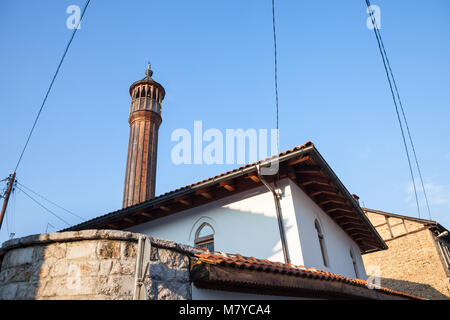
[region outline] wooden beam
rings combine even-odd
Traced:
[[[319,204],[319,206],[322,206],[327,204],[332,203],[340,205],[342,205],[346,204],[346,202],[341,200],[337,200],[330,199],[326,200],[323,200],[317,204]]]
[[[344,227],[344,226],[349,225],[366,226],[363,222],[360,222],[362,221],[358,219],[358,221],[354,220],[343,220],[341,219],[339,223],[340,225]]]
[[[304,166],[300,166],[295,169],[296,173],[303,174],[305,173],[314,174],[320,173],[321,169],[321,167],[316,165],[302,165]]]
[[[172,209],[168,206],[164,205],[159,205],[161,206],[156,207],[166,212],[170,212],[171,210]]]
[[[331,213],[337,211],[352,213],[354,213],[354,211],[351,207],[344,204],[340,204],[331,203],[327,204],[322,206],[322,207],[326,212]]]
[[[358,241],[359,241],[364,245],[370,244],[371,245],[375,248],[379,248],[380,246],[380,244],[376,242],[373,241],[372,238],[363,237],[359,236],[361,237],[355,237],[355,240]]]
[[[208,191],[210,190],[204,189],[200,189],[195,192],[196,195],[200,195],[207,199],[212,199],[212,194]]]
[[[249,173],[248,176],[250,179],[257,183],[260,183],[260,180],[257,174],[255,173]]]
[[[139,212],[138,215],[141,215],[148,218],[152,218],[153,216],[151,214],[144,212]]]
[[[314,199],[319,205],[323,205],[327,203],[330,203],[347,204],[347,200],[343,197],[339,195],[332,195],[326,194],[328,195],[318,195],[314,197]]]
[[[318,176],[314,178],[309,178],[305,179],[303,175],[301,175],[297,178],[299,182],[299,183],[303,185],[303,186],[312,185],[320,185],[329,186],[331,185],[331,181],[327,178]]]
[[[224,182],[220,182],[219,185],[224,188],[228,191],[232,192],[236,190],[236,188],[232,182],[230,181],[222,181]]]
[[[294,181],[298,180],[297,179],[297,176],[295,171],[293,167],[291,166],[289,166],[288,169],[288,173],[287,173],[289,178]]]
[[[106,226],[111,228],[114,229],[119,229],[118,225],[110,222],[109,222],[105,224]]]
[[[177,197],[173,200],[176,202],[178,202],[184,205],[188,206],[192,205],[192,201],[189,198],[185,197]]]
[[[351,227],[345,227],[344,229],[349,232],[352,231],[356,231],[367,232],[369,231],[360,227],[354,226]]]
[[[133,223],[136,221],[130,218],[124,217],[121,219],[124,220],[124,221],[129,223]]]
[[[317,195],[324,194],[336,195],[338,194],[338,190],[335,188],[327,186],[323,186],[314,185],[306,187],[307,192],[313,197]]]
[[[367,226],[357,224],[353,223],[347,223],[344,225],[341,224],[341,227],[346,230],[359,230],[365,232],[370,232]]]
[[[330,215],[336,220],[340,220],[345,219],[353,220],[359,222],[362,220],[358,217],[351,215],[350,215],[346,213],[338,213],[336,212]]]

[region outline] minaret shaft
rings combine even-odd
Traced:
[[[156,172],[157,158],[158,132],[161,121],[161,104],[165,93],[163,87],[151,78],[152,72],[149,68],[144,79],[136,82],[130,87],[130,93],[132,98],[129,117],[130,131],[123,202],[123,208],[131,206],[152,199],[155,195]]]

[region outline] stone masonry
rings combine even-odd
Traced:
[[[43,234],[8,241],[3,244],[0,256],[0,299],[119,299],[132,299],[135,288],[135,271],[139,237],[145,236],[129,232],[106,230],[86,230],[86,231]],[[189,257],[196,249],[149,237],[151,245],[150,250],[149,271],[144,282],[148,293],[142,298],[153,299],[191,299],[191,287],[189,269]]]
[[[370,220],[387,244],[389,249],[364,255],[363,259],[368,276],[379,276],[381,279],[381,286],[407,293],[430,299],[450,299],[450,283],[439,256],[439,252],[432,234],[430,230],[421,223],[404,219],[393,217],[388,217],[383,215],[370,212],[366,212]]]

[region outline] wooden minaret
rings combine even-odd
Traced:
[[[162,121],[161,114],[161,104],[166,92],[163,87],[152,79],[153,72],[149,63],[146,73],[146,77],[132,84],[129,91],[131,96],[131,105],[129,118],[130,132],[126,171],[123,204],[123,208],[125,208],[146,201],[154,197],[155,193],[155,185],[157,158],[158,130]]]

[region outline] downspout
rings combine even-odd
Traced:
[[[280,200],[281,198],[281,193],[279,190],[275,190],[262,176],[259,163],[256,165],[258,176],[261,181],[273,195],[276,211],[279,229],[282,247],[284,258],[286,264],[291,264],[288,251],[287,246],[287,244],[285,232],[281,210]]]
[[[133,300],[148,300],[147,289],[144,281],[148,271],[149,267],[149,256],[151,248],[150,247],[150,243],[146,237],[140,234],[138,241],[137,248],[137,252],[135,274],[135,283],[134,287]],[[142,291],[144,291],[144,297],[142,297]]]

